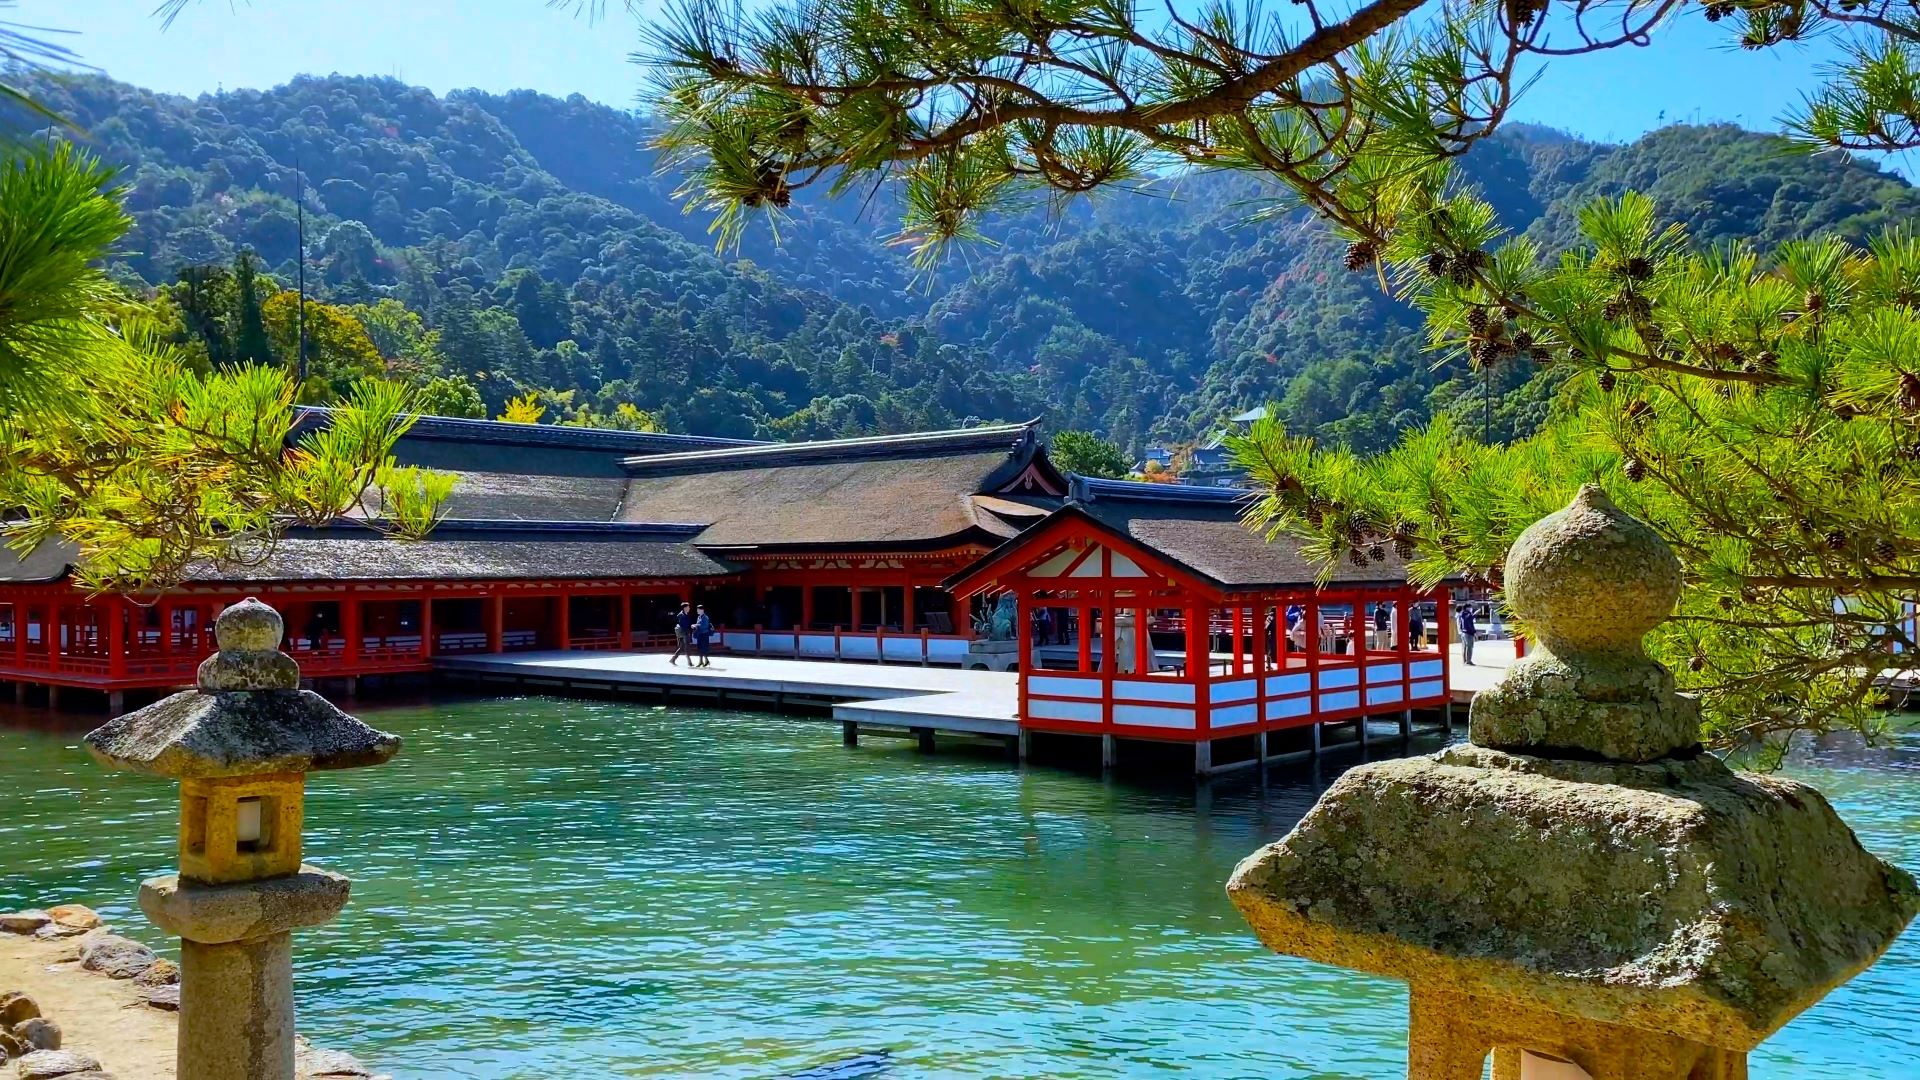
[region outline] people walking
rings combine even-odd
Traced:
[[[693,629],[695,622],[691,603],[683,601],[675,617],[674,628],[676,647],[669,660],[670,665],[677,664],[678,659],[684,656],[688,658],[691,667],[693,654],[691,650]]]
[[[698,609],[697,615],[692,627],[692,636],[697,649],[699,667],[710,667],[710,641],[715,629],[703,605]]]
[[[1459,622],[1463,663],[1473,667],[1474,644],[1477,639],[1478,629],[1478,618],[1476,605],[1468,603],[1461,606],[1459,617]]]
[[[1408,621],[1409,638],[1408,640],[1409,648],[1413,650],[1423,650],[1425,643],[1425,626],[1423,610],[1419,604],[1415,604],[1410,607]]]
[[[1389,648],[1391,644],[1390,634],[1391,622],[1391,613],[1387,605],[1383,602],[1377,602],[1372,612],[1375,632],[1375,649],[1384,650]]]

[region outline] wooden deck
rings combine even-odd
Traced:
[[[1008,737],[1019,734],[1017,674],[938,667],[903,666],[717,655],[706,669],[670,663],[664,653],[555,652],[443,657],[435,666],[444,674],[479,682],[510,683],[529,687],[621,693],[708,696],[717,700],[817,707],[839,722],[887,728]]]

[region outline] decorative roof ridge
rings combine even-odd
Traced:
[[[997,449],[1012,453],[1029,451],[1037,445],[1036,434],[1039,419],[1024,422],[924,432],[793,443],[765,443],[716,449],[628,457],[621,462],[630,476],[669,474],[702,469],[760,468],[842,461],[875,460],[919,456],[940,456]]]
[[[1157,503],[1174,505],[1243,506],[1257,495],[1253,492],[1242,489],[1106,479],[1070,473],[1069,503],[1079,505],[1107,502]]]
[[[576,449],[651,453],[733,448],[764,445],[762,441],[684,434],[575,427],[550,424],[529,424],[417,414],[405,437],[498,445],[547,446]],[[294,429],[326,423],[334,410],[323,406],[298,406]]]
[[[551,538],[574,537],[674,540],[690,540],[708,528],[710,523],[688,522],[666,523],[660,522],[585,521],[514,519],[459,519],[447,518],[437,523],[425,540],[463,538],[460,534],[483,533],[537,534]],[[379,532],[378,523],[344,518],[324,525],[289,529],[284,535],[289,538],[334,538]]]

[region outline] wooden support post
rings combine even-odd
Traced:
[[[44,628],[48,654],[49,672],[57,672],[60,668],[61,647],[64,634],[64,618],[62,606],[57,601],[49,605],[49,616],[47,624]],[[50,708],[54,707],[56,697],[50,687]]]
[[[922,753],[932,753],[935,749],[935,735],[932,728],[915,728],[911,730],[917,741],[917,749]]]
[[[1018,761],[1024,763],[1028,761],[1031,755],[1031,732],[1022,726],[1018,731],[1016,737],[1016,752]]]
[[[127,672],[128,650],[127,625],[131,610],[124,600],[118,597],[102,598],[98,608],[100,615],[107,622],[106,645],[108,652],[108,673],[111,678],[123,678]],[[117,711],[111,711],[110,716],[120,715]]]
[[[361,650],[361,605],[358,597],[351,594],[341,601],[341,619],[344,642],[343,655],[343,663],[350,668],[358,661]]]
[[[857,747],[859,740],[859,726],[857,722],[851,721],[842,721],[842,736],[843,746],[850,747]]]
[[[555,610],[554,625],[556,648],[560,650],[569,650],[571,646],[570,619],[570,594],[564,591],[559,593],[554,603]]]
[[[50,710],[57,710],[60,706],[61,692],[62,688],[56,684],[50,684],[47,688],[47,708]]]
[[[1101,748],[1101,764],[1103,771],[1114,769],[1117,759],[1117,741],[1113,735],[1108,734],[1100,736]]]
[[[121,716],[125,711],[125,693],[121,690],[112,690],[107,693],[107,714],[109,719]]]
[[[615,599],[619,606],[618,618],[619,638],[619,648],[624,651],[630,651],[633,647],[632,602],[633,597],[631,591],[623,591],[615,595]]]
[[[1320,757],[1322,749],[1322,722],[1315,721],[1309,725],[1311,737],[1310,750],[1310,756],[1316,760]]]
[[[1212,741],[1203,739],[1194,743],[1194,756],[1195,776],[1203,778],[1208,777],[1212,772]]]
[[[1360,747],[1364,750],[1370,746],[1370,732],[1367,717],[1363,714],[1355,719],[1355,723]]]
[[[902,587],[903,591],[903,608],[901,618],[901,627],[904,632],[911,633],[915,630],[916,613],[914,592],[915,588],[910,578]]]
[[[797,629],[804,630],[811,629],[814,621],[814,587],[809,584],[802,584],[800,588],[801,596],[801,605],[800,622]]]
[[[1401,711],[1399,715],[1399,737],[1403,742],[1410,741],[1412,734],[1412,712],[1409,708]]]
[[[1262,765],[1267,761],[1269,751],[1268,738],[1269,732],[1262,730],[1255,735],[1255,745],[1256,761]]]
[[[1442,706],[1442,714],[1443,734],[1450,736],[1454,733],[1453,703],[1450,689]]]
[[[488,652],[498,654],[504,652],[504,595],[495,592],[486,598],[486,625]]]

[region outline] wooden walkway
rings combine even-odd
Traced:
[[[669,664],[667,654],[554,651],[441,658],[435,665],[441,673],[473,681],[515,684],[532,688],[712,697],[716,700],[821,708],[842,723],[908,730],[1011,737],[1019,733],[1017,675],[1002,672],[718,655],[706,669]]]

